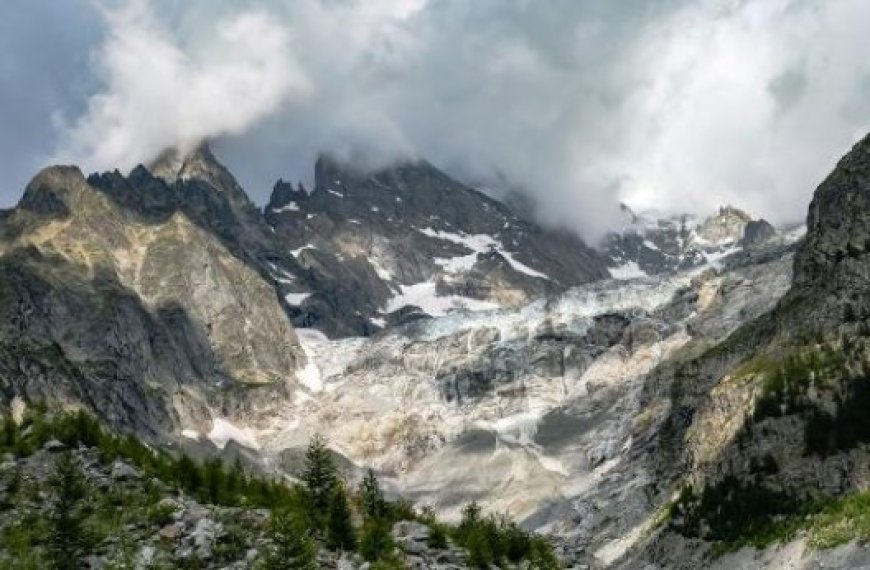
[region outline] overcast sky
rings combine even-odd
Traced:
[[[844,152],[870,128],[870,2],[861,0],[292,0],[3,0],[0,4],[0,206],[12,205],[35,170],[52,162],[76,162],[86,171],[130,168],[170,146],[187,147],[206,137],[258,203],[264,203],[276,178],[310,180],[315,155],[325,150],[373,167],[406,157],[426,158],[463,179],[484,185],[516,187],[536,199],[542,219],[572,227],[592,239],[613,222],[619,200],[640,208],[703,213],[727,202],[779,223],[803,218],[812,191]]]

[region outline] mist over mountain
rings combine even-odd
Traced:
[[[48,161],[78,163],[89,172],[150,162],[166,147],[189,148],[207,137],[258,203],[263,204],[276,177],[313,183],[312,163],[322,151],[378,169],[398,159],[426,158],[465,183],[520,189],[535,200],[540,220],[568,227],[594,242],[619,221],[618,204],[702,215],[728,202],[778,223],[799,221],[812,183],[823,176],[829,163],[867,130],[866,59],[860,56],[868,6],[859,0],[744,2],[730,0],[532,3],[486,1],[473,4],[418,0],[364,2],[266,1],[253,3],[132,1],[96,3],[62,0],[50,17],[33,2],[3,3],[3,111],[18,129],[4,129],[2,161],[4,200],[9,205],[31,172]],[[39,21],[54,22],[66,14],[77,24],[58,30],[61,41],[32,45],[22,31]],[[58,64],[55,74],[25,58],[30,52]],[[21,139],[19,133],[40,132],[39,138]]]

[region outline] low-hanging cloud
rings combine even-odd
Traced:
[[[812,190],[845,150],[870,127],[870,61],[866,57],[870,4],[862,0],[548,0],[274,0],[235,2],[224,0],[135,0],[101,8],[106,34],[95,49],[92,70],[99,85],[81,114],[60,123],[58,156],[83,163],[89,169],[128,167],[151,159],[167,146],[188,146],[207,136],[253,196],[263,202],[276,177],[310,179],[314,157],[325,150],[373,167],[403,158],[426,158],[462,178],[482,185],[515,188],[535,199],[542,220],[568,226],[593,239],[615,222],[618,201],[658,210],[705,212],[728,202],[778,222],[802,219]]]
[[[102,7],[102,13],[108,27],[107,37],[95,55],[96,74],[104,81],[104,88],[90,99],[86,113],[65,129],[62,154],[100,168],[127,168],[151,159],[170,146],[186,151],[207,137],[242,135],[253,124],[310,91],[309,81],[291,56],[287,32],[266,13],[258,10],[244,11],[208,24],[201,38],[194,35],[187,38],[174,37],[170,28],[157,18],[155,7],[145,0],[135,0],[116,8]]]

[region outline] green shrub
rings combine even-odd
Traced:
[[[534,537],[504,516],[484,516],[478,503],[472,502],[463,509],[462,519],[452,534],[455,542],[467,550],[467,562],[471,567],[488,568],[493,564],[504,567],[510,564],[516,564],[524,560],[531,562],[534,555],[539,564],[551,559],[559,565],[548,542],[539,537]]]
[[[358,493],[359,495],[363,514],[366,518],[373,519],[386,518],[388,506],[376,475],[372,469],[368,469],[366,474],[360,485]]]
[[[384,519],[367,519],[364,523],[361,531],[359,548],[360,552],[364,559],[370,562],[374,562],[392,554],[395,549],[395,545],[391,534],[392,524]]]

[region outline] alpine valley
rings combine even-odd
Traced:
[[[280,180],[261,211],[205,144],[187,153],[167,150],[152,165],[86,176],[75,166],[54,166],[37,173],[12,210],[0,212],[0,410],[15,438],[35,438],[48,417],[81,409],[110,434],[71,443],[57,435],[32,450],[0,445],[0,566],[15,562],[16,519],[38,515],[52,456],[69,449],[93,485],[119,493],[146,487],[168,514],[102,534],[72,567],[109,568],[126,547],[133,567],[255,568],[274,539],[252,532],[231,555],[217,547],[232,525],[269,518],[268,501],[224,505],[147,478],[143,461],[117,451],[124,436],[155,452],[241,468],[248,476],[292,486],[322,441],[349,488],[373,470],[389,499],[418,514],[391,526],[400,568],[480,567],[472,542],[459,538],[474,504],[550,541],[562,568],[826,568],[870,565],[870,350],[870,136],[851,149],[816,190],[805,224],[778,227],[729,205],[702,217],[633,211],[623,206],[623,223],[598,244],[588,244],[571,232],[543,227],[513,206],[450,177],[426,161],[401,163],[379,171],[361,171],[328,156],[317,159],[312,189]],[[373,562],[323,546],[318,567],[373,568]],[[439,555],[431,539],[436,519],[459,528]],[[113,463],[100,464],[100,442],[113,441]],[[515,567],[552,568],[533,556]],[[512,567],[506,559],[483,562]]]

